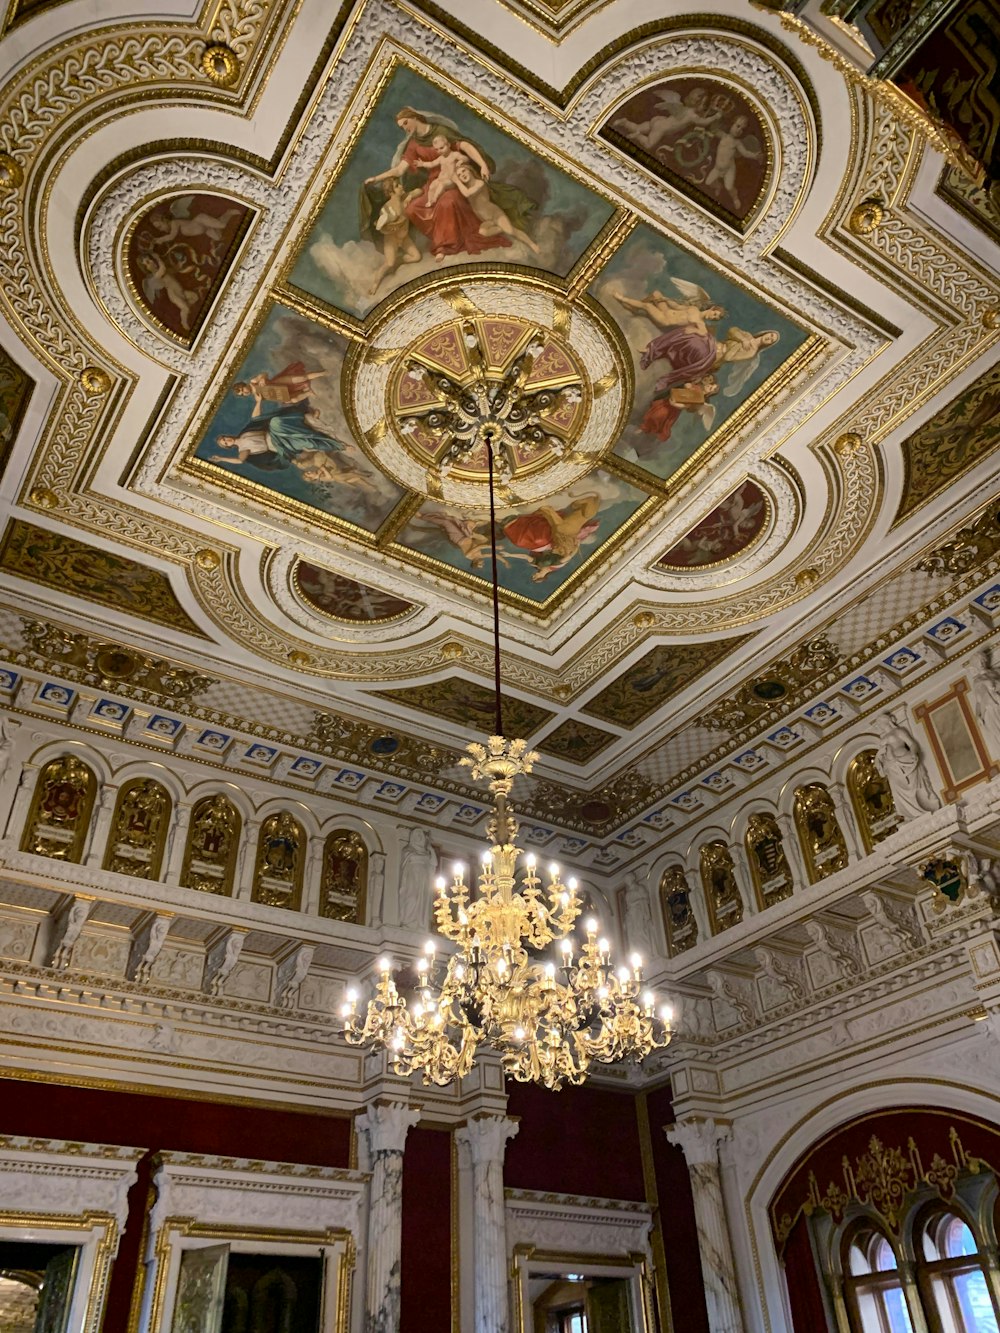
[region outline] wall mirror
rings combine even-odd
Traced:
[[[80,1246],[71,1244],[53,1244],[31,1241],[0,1239],[0,1328],[5,1333],[69,1333],[79,1266]]]

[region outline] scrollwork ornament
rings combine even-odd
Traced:
[[[233,49],[222,43],[212,43],[205,48],[201,58],[201,69],[206,76],[220,86],[228,88],[233,86],[239,81],[241,70],[240,62]]]

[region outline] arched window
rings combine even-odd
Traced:
[[[204,798],[192,808],[180,884],[200,891],[231,896],[241,828],[241,817],[233,805],[221,792]]]
[[[265,818],[261,826],[253,881],[252,900],[270,905],[296,910],[300,910],[303,870],[306,846],[306,838],[298,821],[287,811],[282,811]]]
[[[844,1294],[852,1333],[912,1333],[912,1326],[898,1270],[896,1254],[885,1235],[869,1223],[864,1222],[848,1231],[842,1243],[842,1261],[844,1277]]]
[[[21,847],[25,851],[77,864],[82,860],[97,787],[96,777],[89,767],[74,756],[68,755],[50,761],[40,770]]]
[[[150,778],[138,778],[124,785],[118,794],[104,858],[104,869],[150,880],[159,879],[171,810],[171,800],[168,792],[161,784]]]
[[[960,1216],[948,1211],[932,1210],[922,1220],[917,1232],[918,1280],[922,1298],[928,1313],[942,1333],[999,1333],[996,1309],[990,1291],[977,1241],[970,1227]]]
[[[368,861],[367,847],[357,832],[342,829],[334,832],[327,838],[324,849],[320,902],[320,915],[332,919],[363,924],[365,919]]]

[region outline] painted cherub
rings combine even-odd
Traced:
[[[382,238],[383,262],[375,275],[369,292],[373,295],[386,276],[394,271],[402,264],[419,262],[421,255],[410,234],[410,222],[405,210],[409,200],[421,192],[418,188],[407,192],[400,178],[395,176],[386,180],[384,186],[385,200],[375,222],[375,229]]]
[[[519,240],[536,254],[540,252],[539,247],[524,230],[514,225],[507,214],[492,197],[487,183],[477,175],[471,165],[467,162],[457,168],[455,186],[465,197],[480,223],[479,234],[486,237],[502,234]]]
[[[324,370],[307,372],[302,362],[298,361],[288,365],[272,377],[262,372],[244,381],[235,381],[231,391],[239,397],[254,397],[253,417],[259,416],[264,403],[286,406],[303,402],[310,397],[312,382],[329,374]]]
[[[700,86],[692,89],[682,96],[672,89],[666,89],[658,98],[656,104],[658,113],[645,122],[634,122],[623,116],[618,117],[613,123],[613,127],[626,135],[641,147],[653,153],[666,139],[676,137],[684,131],[695,126],[707,126],[717,121],[721,113],[719,109],[710,107],[706,110],[707,90]]]
[[[216,216],[202,212],[189,217],[190,198],[173,201],[171,208],[171,220],[157,214],[150,219],[152,225],[159,234],[158,245],[168,244],[180,236],[191,238],[204,236],[214,245],[219,244],[231,222],[239,215],[241,210],[237,207],[226,210],[222,215]]]
[[[746,133],[750,122],[746,115],[740,114],[735,117],[727,130],[721,131],[717,136],[715,161],[705,180],[705,188],[717,187],[729,197],[736,213],[741,213],[743,205],[736,188],[736,173],[739,159],[760,160],[762,153],[760,142],[754,135]]]
[[[664,329],[687,327],[702,335],[707,334],[707,323],[716,323],[726,316],[725,308],[713,300],[704,289],[698,285],[672,276],[670,280],[682,299],[664,296],[658,289],[641,299],[632,298],[616,293],[616,299],[628,309],[647,316],[653,323]]]
[[[161,258],[151,254],[143,254],[138,257],[138,266],[147,276],[142,279],[143,292],[149,304],[153,305],[162,290],[167,299],[178,311],[181,327],[186,331],[190,329],[199,295],[196,291],[186,288],[180,278],[168,269]]]
[[[456,188],[456,176],[460,167],[470,165],[470,157],[457,144],[453,145],[444,133],[433,136],[432,145],[438,153],[437,158],[428,160],[425,165],[429,170],[438,167],[438,174],[427,188],[427,204],[432,207],[446,189]]]

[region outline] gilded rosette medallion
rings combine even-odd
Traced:
[[[488,507],[489,458],[485,438],[491,427],[498,494],[505,500],[541,500],[589,473],[613,446],[629,403],[627,362],[605,320],[586,302],[570,307],[558,294],[507,279],[474,279],[462,287],[434,290],[391,313],[347,367],[347,384],[357,432],[373,459],[398,482],[424,495],[474,508]]]

